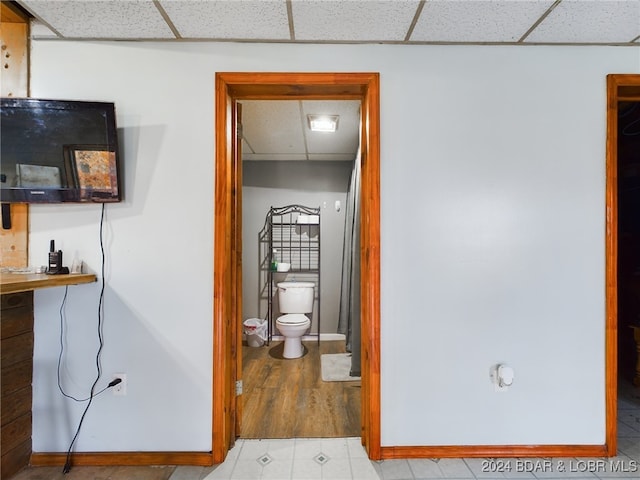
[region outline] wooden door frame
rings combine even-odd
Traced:
[[[626,101],[640,102],[640,74],[609,74],[607,78],[607,132],[606,155],[606,322],[605,330],[606,400],[606,442],[607,454],[611,456],[616,455],[617,445],[617,411],[618,389],[618,233],[618,111],[619,102]]]
[[[361,439],[370,459],[381,459],[380,416],[380,180],[379,73],[216,73],[215,84],[215,186],[214,259],[212,453],[214,463],[222,463],[235,438],[235,423],[236,403],[234,374],[239,364],[238,340],[242,321],[238,280],[241,266],[241,246],[237,234],[242,215],[239,198],[241,192],[240,163],[234,156],[235,120],[235,105],[238,100],[248,99],[261,100],[361,100],[361,164],[362,170],[361,193],[361,344],[362,352],[361,395]]]

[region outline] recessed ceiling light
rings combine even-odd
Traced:
[[[308,124],[311,131],[320,132],[334,132],[337,130],[339,117],[338,115],[325,115],[307,114]]]

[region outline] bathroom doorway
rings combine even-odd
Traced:
[[[240,418],[241,398],[236,396],[242,364],[241,314],[242,310],[242,174],[239,153],[241,148],[236,135],[238,102],[244,99],[359,100],[362,106],[361,128],[362,214],[360,225],[361,247],[361,279],[360,283],[362,371],[361,390],[361,439],[371,459],[380,459],[380,351],[379,347],[380,235],[379,213],[380,197],[379,170],[379,75],[374,73],[309,74],[289,73],[218,73],[216,77],[216,168],[214,278],[213,427],[212,449],[215,463],[222,462],[241,430]]]
[[[607,147],[606,170],[606,348],[606,447],[608,455],[614,456],[617,452],[618,428],[618,397],[633,388],[632,382],[637,381],[635,372],[636,350],[633,327],[640,328],[640,306],[638,302],[640,262],[636,249],[640,233],[637,216],[640,205],[638,193],[640,186],[636,150],[640,121],[640,74],[612,74],[607,76]]]
[[[242,345],[242,407],[239,434],[244,439],[360,437],[360,386],[359,313],[357,288],[351,286],[359,284],[357,244],[359,233],[358,208],[361,107],[359,100],[241,100],[242,164],[242,312],[243,318],[262,325],[266,342],[256,335],[248,337]],[[286,360],[283,335],[287,334],[276,321],[280,316],[278,288],[283,282],[292,287],[308,283],[313,286],[309,313],[292,317],[304,322],[293,331],[303,339],[289,337]],[[310,118],[333,118],[336,122],[334,131],[313,131]],[[341,381],[324,381],[329,375]]]

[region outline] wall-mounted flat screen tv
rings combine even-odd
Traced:
[[[7,203],[116,202],[121,200],[120,164],[114,103],[98,102],[20,98],[1,98],[0,110],[0,200]]]

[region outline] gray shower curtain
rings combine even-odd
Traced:
[[[338,333],[346,334],[346,349],[352,354],[350,376],[360,376],[361,372],[360,319],[360,178],[361,174],[360,159],[360,152],[358,152],[351,175],[350,186],[347,195],[345,214],[345,231],[343,249],[343,261],[338,329]]]

